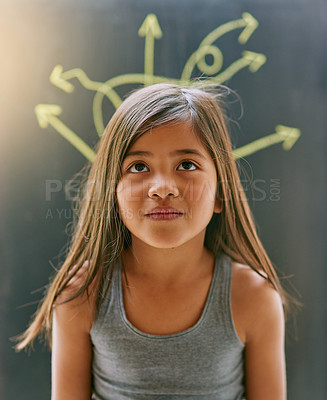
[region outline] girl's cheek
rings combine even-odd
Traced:
[[[192,195],[192,200],[195,202],[201,201],[205,199],[210,201],[211,199],[215,199],[216,195],[216,187],[215,182],[213,182],[209,180],[204,180],[197,182],[193,182],[193,186],[191,191]]]
[[[117,186],[117,198],[121,200],[121,202],[131,202],[140,200],[143,190],[143,185],[141,181],[135,181],[128,179],[122,179]]]

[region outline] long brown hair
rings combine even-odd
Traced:
[[[226,253],[235,261],[246,264],[269,281],[280,294],[286,309],[288,301],[273,266],[257,234],[254,220],[241,183],[223,111],[224,107],[220,90],[198,86],[184,87],[173,84],[157,84],[134,91],[119,107],[108,124],[98,144],[96,157],[90,169],[76,215],[73,232],[67,255],[63,264],[54,278],[29,327],[20,337],[15,349],[20,350],[33,342],[38,333],[45,333],[50,342],[52,326],[52,312],[55,301],[73,277],[88,260],[88,266],[84,281],[68,301],[86,292],[95,277],[100,277],[96,303],[98,308],[109,284],[106,277],[110,268],[125,248],[132,244],[129,232],[120,219],[117,206],[116,187],[120,177],[120,166],[128,148],[143,134],[152,128],[167,123],[190,121],[200,134],[203,142],[207,147],[216,166],[218,181],[217,195],[223,202],[222,212],[213,216],[206,230],[205,246],[215,254],[222,252]]]

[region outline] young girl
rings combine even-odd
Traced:
[[[65,261],[52,283],[45,298],[32,323],[21,339],[17,349],[25,347],[42,331],[52,337],[52,400],[115,399],[166,399],[281,400],[286,398],[284,347],[284,316],[285,296],[271,263],[257,235],[253,218],[241,185],[219,98],[211,91],[195,87],[185,88],[170,84],[158,84],[135,91],[123,102],[110,121],[99,143],[96,158],[91,168],[69,252]]]

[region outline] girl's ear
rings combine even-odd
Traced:
[[[221,213],[221,212],[223,208],[223,201],[217,197],[215,202],[214,213]]]

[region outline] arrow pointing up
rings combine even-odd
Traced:
[[[158,20],[155,14],[148,14],[145,19],[138,32],[139,36],[143,37],[149,34],[151,34],[154,38],[159,39],[162,37],[162,31],[159,24]]]
[[[152,84],[152,80],[154,68],[154,43],[155,39],[160,39],[162,36],[162,31],[160,27],[159,23],[155,14],[149,14],[145,19],[138,32],[139,36],[145,37],[144,65],[144,72],[146,77],[145,82],[145,86]]]

